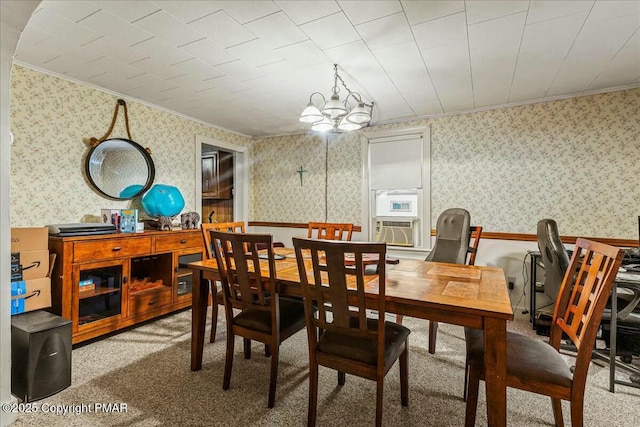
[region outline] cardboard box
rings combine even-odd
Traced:
[[[48,277],[49,271],[49,250],[38,250],[36,251],[25,251],[20,253],[20,258],[19,269],[20,277],[16,280],[28,280]],[[12,281],[14,281],[14,269],[12,265]]]
[[[47,277],[34,279],[11,282],[11,315],[18,314],[39,309],[51,307],[51,283],[50,278],[56,258],[56,254],[51,254],[48,258],[48,270],[46,274]]]
[[[11,253],[21,253],[27,251],[48,250],[48,227],[36,227],[34,228],[11,228]]]
[[[44,278],[13,282],[11,284],[11,315],[18,314],[39,309],[51,307],[51,282],[49,277]]]

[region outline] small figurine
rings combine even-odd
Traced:
[[[182,229],[196,229],[198,226],[198,222],[200,221],[200,217],[198,213],[196,212],[187,212],[189,213],[182,214],[181,217],[181,225]]]
[[[166,216],[159,216],[157,220],[157,229],[163,231],[168,230],[166,231],[171,231],[172,229],[172,217]]]

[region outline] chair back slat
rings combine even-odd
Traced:
[[[271,310],[266,300],[267,292],[273,294],[277,293],[277,288],[275,264],[272,241],[272,236],[268,234],[247,234],[211,231],[210,234],[224,293],[225,305],[228,310],[232,308],[243,310],[249,308],[260,310]],[[267,254],[268,259],[263,261],[260,257],[261,253]],[[267,246],[266,250],[260,251],[258,247],[262,245]]]
[[[357,337],[376,337],[384,327],[385,299],[385,265],[386,243],[369,243],[293,238],[306,312],[311,316],[308,320],[308,332],[311,340],[318,340],[316,329],[330,330]],[[371,324],[367,322],[367,315],[365,287],[368,281],[374,279],[368,275],[374,275],[377,280],[379,297],[377,300],[378,320],[375,327],[370,329]],[[367,280],[365,280],[365,259],[376,259],[375,264],[367,266]],[[319,309],[313,314],[314,305]],[[311,256],[305,255],[308,250]],[[351,262],[346,262],[347,257]]]
[[[602,314],[624,254],[622,249],[581,238],[578,238],[561,286],[559,296],[555,305],[550,340],[550,344],[558,350],[564,335],[570,339],[577,349],[576,369],[574,379],[586,380],[586,373],[591,357],[592,347],[598,331]]]
[[[214,259],[213,249],[211,243],[210,231],[220,231],[234,233],[245,233],[245,226],[243,221],[239,221],[237,222],[213,223],[202,223],[201,226],[207,259]]]
[[[342,240],[351,241],[352,236],[353,224],[349,223],[332,223],[310,222],[308,225],[308,238],[312,238],[324,240]]]
[[[481,238],[483,227],[481,226],[470,226],[470,237],[471,241],[469,245],[468,251],[469,255],[467,262],[468,265],[475,265],[475,261],[477,254],[478,245]]]

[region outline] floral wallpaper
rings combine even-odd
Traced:
[[[450,207],[463,207],[470,211],[473,223],[482,225],[486,231],[534,234],[538,219],[552,218],[557,221],[561,234],[634,239],[638,238],[638,217],[640,208],[640,88],[543,103],[378,126],[372,129],[388,129],[431,125],[431,220],[434,225],[440,212]],[[251,205],[251,218],[262,221],[303,222],[324,218],[325,155],[319,143],[310,143],[322,137],[305,135],[257,139],[252,150],[258,160],[252,170],[254,192]],[[329,135],[327,220],[360,223],[362,158],[359,133],[339,135]],[[299,163],[311,171],[302,188],[293,171]],[[279,203],[269,204],[274,197]]]
[[[132,201],[115,201],[102,197],[91,189],[83,174],[84,158],[89,148],[82,140],[93,136],[99,139],[106,133],[110,125],[117,99],[114,95],[56,77],[15,65],[12,70],[11,127],[15,139],[11,149],[11,227],[40,226],[50,224],[80,222],[84,214],[99,215],[101,209],[118,209],[131,207]],[[126,100],[132,139],[151,151],[156,169],[155,183],[173,185],[180,190],[185,200],[184,212],[195,210],[195,138],[197,134],[244,146],[250,145],[250,138],[211,127],[147,105]],[[127,137],[123,109],[121,108],[111,137]]]
[[[640,89],[635,89],[494,110],[376,126],[371,131],[429,125],[431,129],[431,220],[434,225],[440,212],[451,206],[469,209],[473,223],[482,225],[486,231],[533,234],[539,218],[555,218],[562,234],[636,239],[640,207]],[[253,139],[205,125],[165,111],[127,100],[132,140],[151,149],[156,168],[156,182],[178,186],[186,201],[185,211],[194,210],[195,134],[250,147],[249,221],[300,222],[322,220],[360,224],[362,173],[361,133],[326,135],[307,134]],[[11,148],[11,224],[15,227],[80,221],[84,214],[98,215],[102,208],[128,208],[132,202],[114,202],[93,192],[83,178],[84,156],[88,150],[83,138],[102,136],[108,129],[117,98],[111,94],[15,65],[12,76],[11,128],[16,140]],[[127,137],[122,112],[111,136]]]

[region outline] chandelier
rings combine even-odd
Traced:
[[[366,104],[359,93],[351,91],[346,85],[344,81],[338,73],[338,65],[334,63],[334,85],[332,89],[332,95],[328,101],[321,93],[315,92],[311,94],[308,104],[301,114],[299,121],[306,123],[312,123],[311,130],[323,132],[330,131],[353,131],[358,130],[369,125],[372,118],[374,103]],[[340,101],[339,93],[338,80],[347,93],[344,101]],[[318,95],[322,100],[321,108],[318,108],[313,102],[313,96]],[[349,103],[351,97],[354,107]]]

